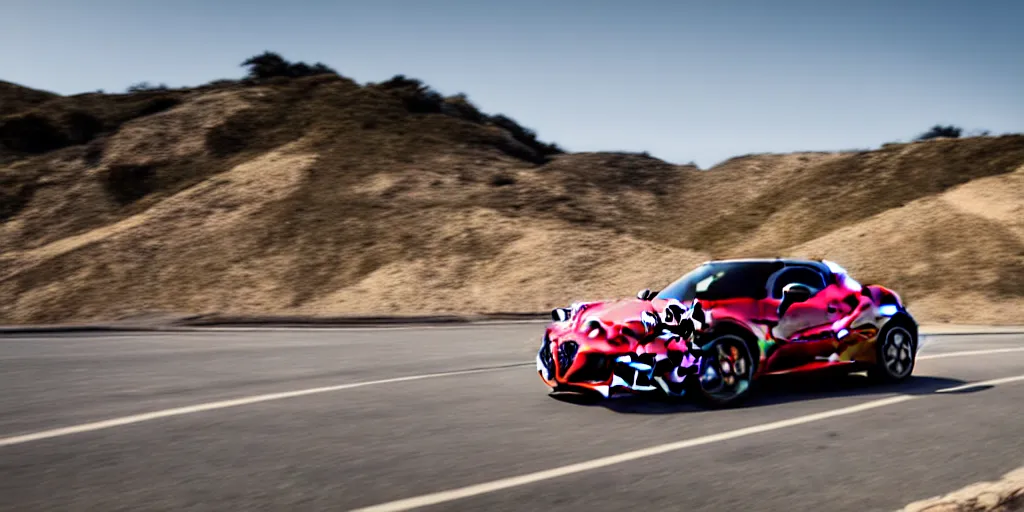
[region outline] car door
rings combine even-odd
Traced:
[[[777,323],[772,329],[772,336],[786,345],[779,348],[793,365],[819,358],[828,358],[835,349],[835,341],[831,335],[831,325],[839,316],[840,312],[835,303],[834,291],[828,286],[824,275],[819,270],[809,266],[787,266],[772,276],[768,284],[771,300],[769,304],[778,307],[783,297],[783,289],[788,285],[796,283],[810,287],[813,293],[806,301],[793,303],[780,315],[776,314]]]

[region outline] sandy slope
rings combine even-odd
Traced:
[[[791,249],[791,254],[809,257],[828,257],[840,261],[863,280],[883,282],[911,298],[914,311],[931,320],[944,322],[1013,323],[1024,317],[1024,187],[1024,165],[1012,174],[977,179],[938,195],[925,198],[882,213]]]

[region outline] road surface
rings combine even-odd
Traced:
[[[1011,334],[926,337],[913,381],[898,387],[874,386],[856,375],[832,384],[803,379],[768,382],[746,408],[718,411],[639,400],[621,400],[603,404],[565,402],[549,397],[531,362],[539,342],[541,323],[353,329],[204,330],[188,332],[0,336],[0,510],[348,510],[371,506],[379,510],[662,510],[894,510],[907,503],[998,476],[1024,463],[1024,336]]]

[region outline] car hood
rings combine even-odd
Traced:
[[[586,335],[594,329],[599,327],[606,331],[605,336],[609,337],[616,336],[625,327],[637,333],[644,332],[644,327],[640,316],[645,312],[651,312],[661,315],[667,306],[674,303],[688,308],[690,304],[673,300],[657,299],[648,301],[637,299],[617,300],[580,303],[573,304],[569,309],[569,321],[554,323],[561,332],[574,331]]]

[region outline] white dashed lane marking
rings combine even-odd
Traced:
[[[0,438],[0,447],[8,446],[57,437],[112,428],[165,418],[179,416],[273,401],[346,390],[363,387],[473,374],[516,368],[535,364],[531,362],[494,367],[418,375],[352,383],[275,393],[256,395],[155,411],[94,422],[2,438]]]

